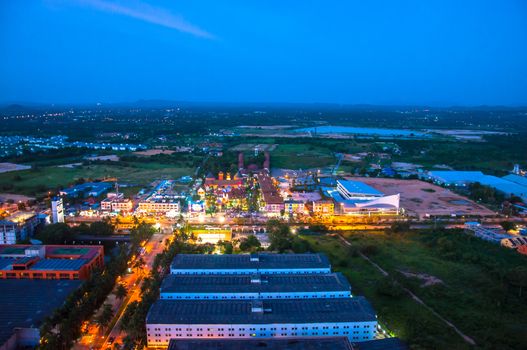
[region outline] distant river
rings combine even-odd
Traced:
[[[321,126],[317,127],[312,127],[293,130],[296,132],[308,132],[320,134],[348,134],[367,135],[390,136],[398,136],[409,137],[413,136],[422,137],[427,137],[428,135],[422,132],[414,130],[402,129],[392,129],[374,128],[358,127],[336,126]]]

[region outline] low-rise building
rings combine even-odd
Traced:
[[[177,254],[171,265],[171,274],[189,274],[193,275],[208,274],[312,274],[310,273],[325,274],[331,272],[331,266],[327,257],[322,254],[284,254],[262,253],[256,253],[252,254],[226,254],[222,255],[202,254]]]
[[[173,212],[178,213],[180,212],[180,204],[178,200],[172,199],[153,199],[144,201],[138,203],[138,210],[140,213],[155,214],[165,214],[169,212]]]
[[[326,194],[336,202],[336,211],[341,214],[354,215],[369,215],[373,214],[386,215],[395,215],[399,213],[400,201],[400,194],[389,195],[385,195],[378,190],[368,185],[358,181],[348,180],[337,180],[337,185],[336,189],[326,189]]]
[[[61,197],[54,197],[51,202],[52,212],[52,222],[55,223],[63,223],[64,221],[64,210],[63,201]]]
[[[305,204],[301,201],[290,199],[284,201],[284,207],[285,213],[292,214],[304,214],[306,209]]]
[[[194,229],[191,231],[197,242],[205,244],[208,243],[215,244],[221,241],[232,241],[232,229],[228,228],[212,227],[206,227],[202,229]]]
[[[320,215],[333,215],[334,213],[334,201],[332,200],[320,200],[316,201],[313,201],[313,213]]]
[[[261,171],[257,176],[257,178],[262,196],[262,208],[263,212],[272,215],[278,215],[285,210],[284,200],[277,190],[277,188],[273,182],[273,180],[266,171]]]
[[[79,246],[45,245],[0,245],[0,279],[50,279],[57,280],[61,279],[78,280],[83,280],[88,279],[93,270],[102,268],[104,265],[104,255],[102,246]]]
[[[112,184],[108,182],[88,182],[81,184],[61,190],[60,195],[68,197],[77,197],[81,196],[82,198],[89,197],[98,197],[108,191],[112,186]]]
[[[527,237],[523,237],[519,236],[521,237],[514,237],[502,239],[500,242],[501,246],[513,249],[519,248],[520,246],[527,245]]]
[[[517,248],[517,252],[523,255],[527,255],[527,244],[523,245],[522,245]]]
[[[0,244],[15,244],[20,241],[28,239],[33,235],[35,228],[39,222],[37,214],[33,212],[18,211],[14,214],[5,218],[4,220],[0,220]]]
[[[167,347],[171,339],[200,338],[249,339],[253,338],[322,337],[344,336],[353,341],[363,341],[372,340],[376,334],[377,322],[374,310],[364,297],[353,298],[280,300],[278,299],[254,300],[159,300],[153,304],[147,315],[146,322],[148,347]]]
[[[101,211],[124,212],[131,212],[133,209],[133,201],[127,198],[124,198],[124,195],[121,193],[117,194],[113,193],[108,195],[108,197],[101,201]]]
[[[160,288],[160,299],[182,299],[193,300],[197,299],[210,300],[241,299],[294,299],[317,298],[351,298],[351,288],[346,278],[340,273],[329,273],[327,274],[283,275],[262,275],[258,274],[250,275],[180,275],[172,274],[165,277]]]
[[[0,350],[9,350],[35,348],[40,344],[40,328],[45,318],[52,315],[55,309],[62,306],[67,297],[81,285],[82,281],[66,280],[10,280],[0,279],[0,323]]]

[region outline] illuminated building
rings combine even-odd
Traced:
[[[320,200],[316,201],[313,201],[313,213],[321,215],[333,215],[334,213],[334,204],[333,200]]]
[[[284,200],[279,193],[272,179],[266,171],[261,171],[257,176],[257,178],[262,196],[262,208],[265,213],[273,215],[279,215],[285,208]]]
[[[56,197],[51,200],[52,213],[52,222],[55,223],[63,223],[64,221],[64,212],[63,201],[61,197]]]
[[[205,244],[206,243],[216,244],[220,241],[231,241],[232,237],[232,229],[224,229],[216,227],[207,227],[203,229],[193,229],[192,232],[193,236],[195,236],[197,242]]]
[[[74,246],[52,245],[0,245],[0,279],[51,279],[56,280],[60,279],[81,280],[88,279],[93,270],[102,268],[104,264],[103,246]]]
[[[166,347],[171,339],[198,338],[219,338],[234,339],[308,337],[325,337],[344,336],[353,341],[363,341],[372,340],[376,334],[377,322],[374,310],[364,297],[349,298],[297,299],[289,300],[281,299],[251,300],[159,300],[153,304],[147,315],[146,322],[148,347],[162,346]]]
[[[294,214],[303,214],[305,211],[305,204],[301,201],[290,199],[284,201],[284,207],[285,213]]]
[[[101,211],[126,212],[131,212],[133,208],[133,203],[131,199],[124,198],[124,194],[120,193],[108,193],[107,198],[101,201]]]
[[[0,220],[0,244],[16,244],[18,241],[25,240],[33,235],[35,228],[38,224],[38,216],[33,212],[27,212],[19,211],[12,215],[7,217],[3,220]]]

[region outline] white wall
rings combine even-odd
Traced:
[[[210,325],[206,324],[147,324],[147,338],[149,347],[166,347],[171,339],[235,339],[258,338],[306,337],[345,336],[354,342],[360,342],[374,339],[377,326],[377,321],[370,322],[315,323],[303,324],[221,324]]]

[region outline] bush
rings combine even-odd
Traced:
[[[404,290],[403,289],[396,281],[389,277],[384,277],[376,286],[376,290],[377,294],[393,298],[399,298],[404,294]]]

